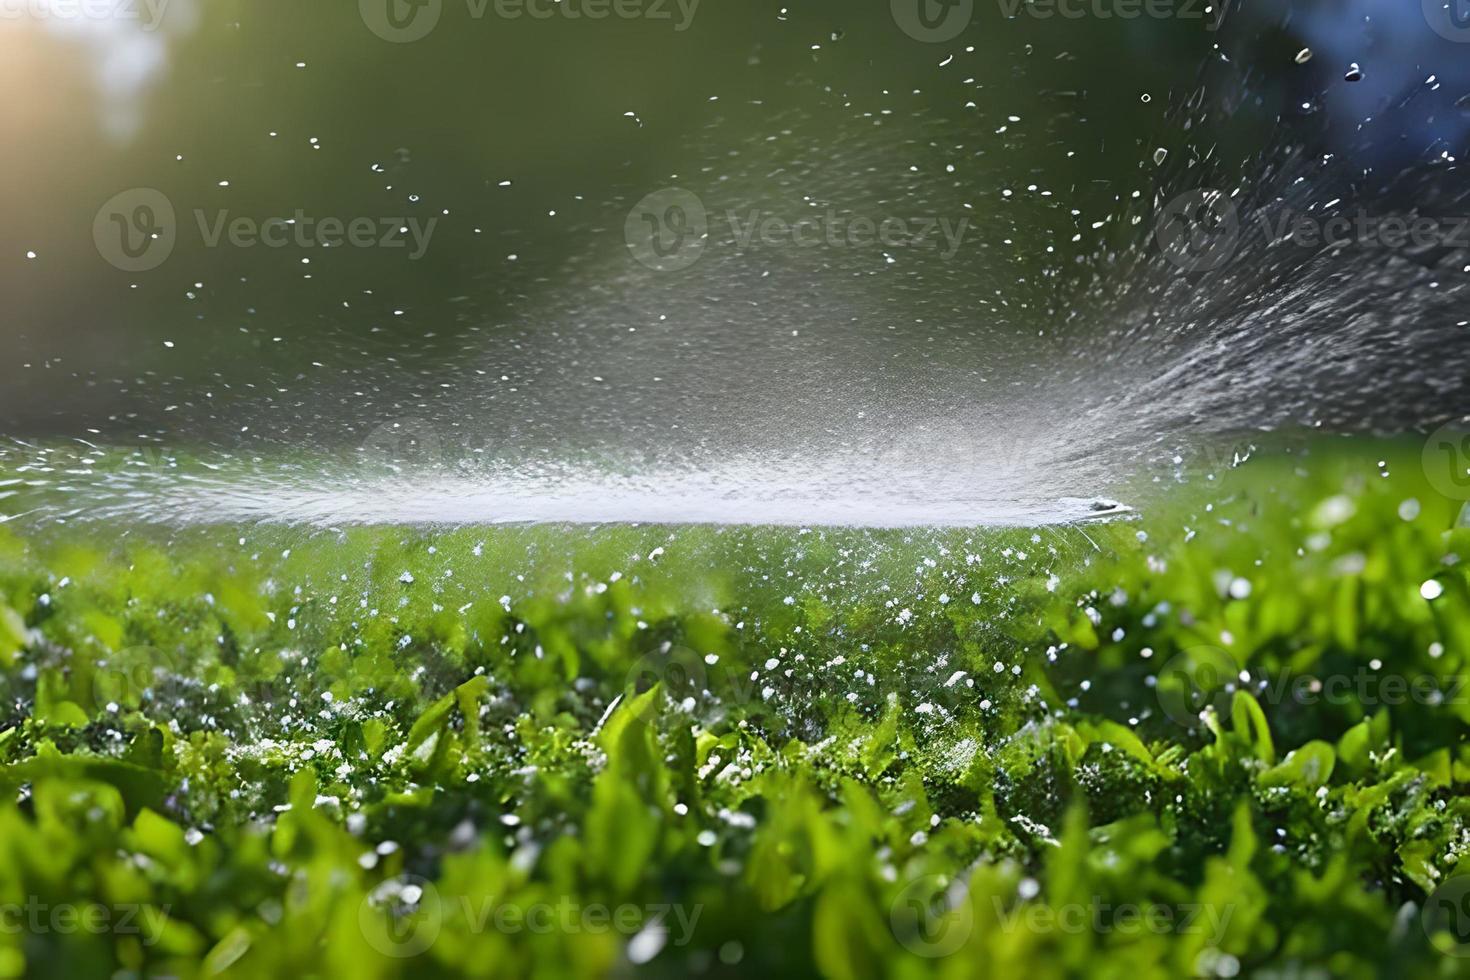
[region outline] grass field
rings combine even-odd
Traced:
[[[86,524],[0,533],[0,849],[0,974],[171,976],[784,976],[1455,977],[1470,963],[1470,691],[1470,529],[1426,481],[1417,448],[1353,444],[1258,459],[1228,473],[1179,481],[1134,520],[1064,528],[903,532],[632,527],[310,531],[264,526],[179,531]]]

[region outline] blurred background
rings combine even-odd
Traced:
[[[114,442],[355,444],[392,418],[472,418],[510,441],[595,443],[613,429],[654,442],[671,428],[757,447],[775,429],[818,437],[923,404],[931,416],[989,386],[997,407],[1057,358],[1107,363],[1089,344],[1108,331],[1087,308],[1120,256],[1148,247],[1151,203],[1212,173],[1245,174],[1286,145],[1299,154],[1348,156],[1366,183],[1463,151],[1470,119],[1470,45],[1430,24],[1418,1],[1240,2],[1222,11],[1181,0],[1170,17],[1066,17],[1007,2],[796,0],[561,0],[559,4],[382,0],[305,5],[294,0],[7,0],[0,21],[0,70],[13,97],[0,104],[3,228],[0,232],[0,431],[15,438],[81,435]],[[799,218],[810,213],[969,221],[953,257],[870,246],[743,249],[728,235],[727,214]],[[662,273],[631,260],[624,225],[637,201],[670,186],[694,192],[712,215],[711,245],[693,268]],[[211,230],[236,219],[416,226],[393,247],[210,244]],[[161,210],[138,211],[138,189],[158,192],[174,212],[162,244],[134,270],[99,240],[161,228]]]

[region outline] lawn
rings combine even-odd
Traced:
[[[0,850],[0,974],[168,976],[950,976],[1462,977],[1470,950],[1470,691],[1470,527],[1426,479],[1417,447],[1346,442],[1260,456],[1226,473],[1168,472],[1134,519],[1059,528],[896,531],[630,527],[311,530],[264,525],[172,530],[121,524],[0,525]]]

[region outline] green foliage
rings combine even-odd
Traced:
[[[231,528],[97,535],[83,528],[0,536],[0,975],[360,976],[824,975],[839,978],[950,976],[1456,976],[1460,961],[1437,950],[1417,920],[1428,896],[1470,872],[1470,692],[1463,690],[1470,651],[1470,530],[1419,480],[1413,459],[1373,446],[1369,461],[1349,454],[1261,459],[1206,486],[1182,485],[1138,521],[1074,528],[901,532],[625,528],[456,530]]]

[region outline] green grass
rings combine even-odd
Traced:
[[[0,537],[0,975],[339,976],[1072,976],[1461,976],[1470,949],[1469,754],[1470,528],[1455,528],[1460,505],[1432,492],[1412,451],[1352,446],[1254,461],[1218,479],[1184,481],[1135,522],[1062,529],[899,532],[678,529],[206,529],[175,533],[85,525]]]

